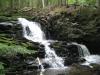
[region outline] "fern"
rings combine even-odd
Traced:
[[[4,71],[4,67],[2,62],[0,62],[0,75],[5,75]]]
[[[17,45],[13,45],[9,46],[5,44],[0,43],[0,55],[3,56],[3,55],[10,56],[14,56],[18,53],[23,54],[31,54],[36,52],[33,50],[29,50],[25,47]]]

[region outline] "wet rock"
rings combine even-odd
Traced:
[[[63,63],[66,65],[72,65],[74,63],[81,63],[87,61],[85,59],[80,57],[79,50],[78,46],[77,45],[71,44],[65,41],[64,42],[62,41],[57,41],[59,42],[55,42],[50,45],[52,45],[52,49],[53,47],[58,56],[62,57],[63,58],[65,62]]]
[[[37,56],[40,58],[45,58],[45,51],[39,51],[38,53],[37,51]]]
[[[87,61],[83,58],[79,58],[78,61],[80,63]]]
[[[64,63],[66,66],[71,65],[74,63],[79,63],[80,62],[79,59],[81,58],[77,57],[73,57],[75,58],[70,57],[66,57],[68,58],[65,58],[65,62]]]
[[[40,49],[44,49],[44,45],[40,45],[39,47]]]
[[[37,57],[41,58],[45,58],[45,50],[44,45],[39,45],[39,48],[37,53]]]
[[[31,70],[35,69],[35,70],[39,69],[39,65],[35,64],[31,64],[33,65],[28,65],[25,67],[29,70]]]
[[[46,63],[43,63],[44,68],[47,68],[45,69],[50,68],[50,65]]]
[[[27,42],[27,48],[31,50],[34,49],[34,50],[38,50],[39,48],[39,43],[34,42],[30,41],[27,40],[26,44]]]
[[[8,22],[1,22],[0,25],[0,31],[1,33],[6,32],[7,33],[11,33],[12,32],[11,28],[12,29],[13,24]]]

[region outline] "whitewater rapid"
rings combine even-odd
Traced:
[[[23,34],[25,38],[34,42],[37,42],[43,45],[44,45],[46,55],[45,53],[45,57],[43,62],[44,62],[48,64],[53,68],[57,68],[64,67],[64,62],[62,58],[58,56],[57,55],[54,50],[53,48],[50,48],[50,44],[49,40],[47,40],[44,33],[41,28],[40,24],[36,22],[28,21],[27,19],[23,18],[18,18],[19,23],[21,23],[23,30]]]

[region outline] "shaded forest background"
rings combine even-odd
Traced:
[[[30,7],[30,9],[35,8],[45,8],[49,7],[60,6],[64,5],[67,6],[71,4],[79,5],[84,6],[94,6],[98,7],[100,5],[100,1],[98,0],[0,0],[0,9],[1,11],[9,9],[10,10],[15,10],[13,9],[18,10],[20,10],[27,7]]]
[[[56,49],[54,50],[58,49],[57,53],[58,52],[67,54],[63,51],[66,51],[66,43],[71,42],[76,42],[85,44],[89,49],[92,54],[100,54],[100,0],[0,0],[0,75],[5,75],[5,73],[13,72],[16,74],[17,71],[24,71],[24,69],[30,70],[26,68],[31,66],[26,64],[27,60],[32,60],[36,59],[37,56],[39,56],[38,51],[44,50],[43,49],[38,43],[34,43],[30,41],[23,38],[22,31],[22,26],[15,22],[17,22],[17,18],[22,17],[23,17],[29,20],[39,22],[41,25],[42,29],[46,35],[47,39],[59,40],[59,43],[54,45]],[[43,56],[45,54],[40,54],[41,57],[41,55]],[[1,22],[6,22],[6,24],[4,23]],[[86,75],[83,73],[82,73],[82,74]],[[13,74],[8,74],[11,75]]]
[[[95,48],[93,48],[94,51],[96,47],[98,50],[99,48],[99,46],[95,45],[95,43],[99,44],[99,40],[100,34],[99,35],[100,30],[99,26],[100,22],[100,13],[99,15],[100,9],[100,0],[0,0],[0,21],[17,20],[18,17],[23,17],[28,18],[30,19],[38,22],[41,23],[42,26],[48,38],[60,40],[67,41],[69,40],[70,41],[84,42],[87,46],[88,44],[90,48],[91,48],[93,44]],[[50,37],[51,36],[53,37]]]
[[[82,42],[87,45],[90,49],[95,50],[98,52],[100,43],[100,33],[99,35],[100,29],[100,25],[99,27],[100,21],[100,13],[99,15],[100,9],[100,0],[0,0],[0,21],[6,21],[17,20],[18,17],[24,17],[31,20],[36,21],[40,23],[41,23],[42,27],[48,38],[53,39],[55,39],[65,41],[75,41],[80,43]],[[97,43],[98,45],[96,45]],[[53,37],[50,37],[51,36]]]

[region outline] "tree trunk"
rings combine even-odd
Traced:
[[[61,0],[61,7],[63,4],[63,0]]]
[[[21,1],[19,0],[18,0],[18,9],[20,9],[20,5]]]
[[[48,6],[48,0],[46,0],[45,3],[46,6]]]
[[[62,0],[58,0],[58,6],[61,6],[62,4]]]
[[[63,5],[66,6],[66,0],[63,0]]]
[[[100,0],[96,0],[96,6],[100,8]]]
[[[42,5],[44,9],[45,5],[44,0],[42,0]]]
[[[43,7],[42,2],[42,0],[37,0],[37,5],[36,3],[37,7],[36,5],[37,8],[42,8]]]
[[[11,9],[13,10],[14,8],[14,1],[12,0],[10,0]]]

